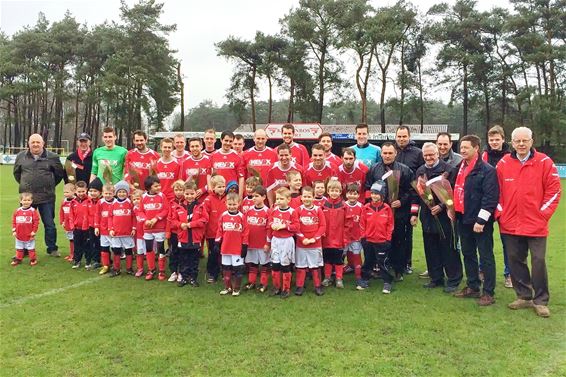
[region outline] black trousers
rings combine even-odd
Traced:
[[[391,250],[391,245],[389,242],[381,243],[366,242],[364,245],[364,263],[362,267],[362,278],[367,281],[370,280],[373,269],[375,265],[379,266],[381,278],[387,283],[392,283],[394,278],[390,264],[389,257]]]
[[[496,269],[493,249],[494,245],[493,236],[493,221],[486,222],[482,233],[477,233],[473,231],[473,224],[463,224],[460,218],[458,220],[458,229],[460,238],[465,270],[467,279],[467,286],[476,291],[480,290],[481,283],[479,275],[478,252],[482,267],[482,271],[484,274],[483,293],[493,296],[494,294],[496,275]]]
[[[179,268],[179,255],[178,238],[176,233],[171,233],[171,235],[169,239],[169,251],[170,249],[169,258],[169,267],[172,273],[173,272],[178,272]]]
[[[410,219],[409,222],[407,229],[406,227],[406,232],[404,246],[404,250],[405,266],[408,267],[412,267],[412,262],[413,240],[413,227],[410,223]]]
[[[545,258],[547,237],[532,237],[501,234],[502,238],[508,254],[509,264],[514,289],[516,293],[517,297],[527,300],[533,299],[535,305],[548,305],[549,297],[548,279]],[[532,271],[530,272],[528,267],[527,260],[529,249],[531,253],[531,265]]]
[[[75,229],[73,232],[74,252],[74,256],[73,261],[76,263],[80,263],[84,254],[86,261],[87,259],[87,264],[90,264],[90,261],[87,256],[89,252],[90,247],[89,238],[89,230],[85,230]]]
[[[459,286],[463,276],[462,264],[459,252],[453,246],[452,236],[451,231],[446,234],[446,238],[442,238],[440,234],[434,233],[423,232],[423,242],[425,255],[429,276],[432,282],[442,285],[446,282],[446,286]]]
[[[199,265],[200,255],[200,247],[193,247],[191,248],[178,248],[178,268],[180,272],[184,279],[189,280],[197,280],[198,276]]]
[[[85,255],[86,260],[88,265],[91,261],[92,262],[100,263],[100,252],[101,248],[100,243],[100,236],[96,236],[93,227],[89,228],[89,243],[90,241],[89,253]]]
[[[207,238],[208,249],[207,270],[208,276],[217,279],[220,273],[220,253],[215,250],[216,243],[214,238]]]
[[[394,227],[391,244],[393,245],[390,254],[390,262],[393,269],[397,274],[403,274],[407,265],[407,255],[406,257],[407,250],[412,248],[412,226],[409,218],[401,217],[395,217],[394,222]],[[407,239],[411,236],[410,240]]]

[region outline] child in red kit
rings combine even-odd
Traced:
[[[146,219],[144,225],[144,237],[146,249],[146,257],[149,269],[144,280],[153,280],[155,273],[155,252],[154,245],[157,244],[157,251],[159,254],[158,263],[159,273],[158,278],[161,282],[167,279],[165,273],[166,263],[165,246],[164,248],[166,222],[169,211],[169,203],[165,196],[161,191],[161,187],[159,179],[155,176],[150,176],[145,179],[144,185],[146,192],[142,197],[140,206],[144,216]]]
[[[100,238],[100,255],[102,266],[99,272],[100,275],[104,275],[110,271],[110,246],[111,248],[109,220],[115,198],[114,197],[114,186],[110,183],[104,183],[102,190],[102,199],[98,201],[97,211],[95,215],[94,228],[94,234]]]
[[[263,186],[256,186],[252,191],[253,205],[245,214],[245,228],[244,243],[248,245],[248,249],[245,261],[248,267],[248,282],[243,289],[250,290],[256,287],[257,276],[260,272],[260,284],[257,289],[262,293],[266,291],[268,285],[269,267],[270,263],[269,248],[267,244],[267,234],[268,230],[267,226],[269,214],[269,210],[265,203],[267,192]]]
[[[95,223],[97,214],[99,210],[98,205],[102,194],[103,184],[99,177],[97,177],[88,184],[88,195],[89,199],[88,206],[88,247],[85,253],[86,264],[85,267],[86,270],[94,270],[101,267],[101,257],[100,252],[101,248],[100,243],[100,236],[95,233]]]
[[[301,204],[301,198],[302,178],[301,173],[295,171],[291,171],[286,174],[287,183],[291,194],[291,200],[289,204],[290,208],[297,209]]]
[[[121,273],[121,256],[123,251],[126,257],[126,270],[128,275],[135,275],[132,267],[133,261],[134,236],[136,235],[136,217],[134,213],[134,207],[129,198],[130,188],[129,184],[125,181],[120,181],[114,186],[116,197],[112,205],[108,222],[111,245],[113,256],[113,268],[110,274],[111,278],[117,276]]]
[[[302,188],[302,200],[303,204],[297,209],[300,227],[296,236],[297,240],[296,251],[296,286],[295,295],[301,296],[304,292],[304,286],[308,268],[311,271],[316,295],[320,296],[324,293],[321,286],[320,268],[324,265],[323,260],[321,240],[326,231],[326,221],[325,216],[321,208],[313,204],[314,196],[314,190],[309,186]]]
[[[144,272],[144,261],[146,252],[145,241],[143,237],[144,233],[144,228],[146,219],[145,214],[142,210],[141,205],[141,199],[145,191],[139,190],[135,190],[131,195],[131,199],[133,206],[133,211],[135,216],[136,224],[135,240],[136,256],[136,268],[135,277],[139,277],[143,276]]]
[[[72,263],[74,252],[74,248],[73,235],[72,228],[70,220],[70,215],[71,203],[75,196],[75,185],[72,183],[68,183],[64,185],[63,194],[64,198],[61,203],[60,207],[59,216],[59,221],[65,232],[66,238],[70,241],[69,250],[70,250],[69,255],[64,258],[64,259]]]
[[[336,276],[336,288],[344,288],[343,277],[344,264],[343,263],[343,251],[345,244],[344,230],[345,222],[345,204],[341,198],[342,186],[338,180],[330,180],[327,185],[328,198],[322,207],[326,220],[327,231],[325,236],[322,241],[324,264],[324,278],[322,285],[326,287],[332,284],[331,277],[334,268]]]
[[[171,213],[170,218],[173,226],[178,229],[178,242],[179,252],[178,265],[179,270],[178,275],[182,278],[176,283],[180,287],[189,284],[194,287],[198,287],[198,269],[201,245],[204,238],[205,229],[208,221],[208,214],[204,209],[203,205],[197,202],[198,190],[197,184],[193,181],[187,181],[184,186],[184,200],[180,206],[176,207],[176,211]]]
[[[76,269],[80,268],[80,263],[84,254],[86,260],[89,252],[89,207],[91,207],[91,200],[87,195],[87,185],[83,180],[76,183],[76,195],[71,204],[70,219],[71,226],[73,230],[74,248],[74,259],[72,268]]]
[[[375,265],[378,265],[384,284],[382,292],[387,295],[391,292],[393,279],[394,277],[388,262],[388,258],[391,248],[391,240],[394,224],[393,214],[391,208],[384,201],[386,190],[386,183],[383,181],[376,181],[370,189],[371,202],[364,205],[360,224],[362,231],[362,241],[365,259],[362,269],[362,280],[358,282],[356,289],[361,290],[368,288],[372,270]]]
[[[215,246],[215,239],[218,228],[220,215],[226,210],[225,194],[226,184],[224,177],[220,175],[214,175],[211,179],[211,191],[203,203],[204,209],[207,213],[209,220],[206,227],[205,236],[208,248],[207,271],[207,283],[215,283],[217,280],[220,273],[220,256],[218,250]]]
[[[258,178],[254,176],[247,178],[245,182],[245,195],[241,203],[241,212],[245,215],[248,210],[254,206],[254,198],[253,191],[260,183]]]
[[[275,198],[275,205],[270,212],[268,222],[268,240],[271,250],[272,272],[272,279],[274,287],[272,295],[280,295],[282,299],[288,298],[290,294],[290,289],[292,276],[291,267],[295,262],[295,242],[293,237],[299,229],[299,221],[297,212],[289,206],[291,199],[291,193],[289,189],[285,188],[280,188],[276,191]],[[283,283],[281,283],[281,274]]]
[[[30,258],[30,265],[34,266],[38,263],[37,261],[35,247],[35,238],[39,225],[39,215],[37,210],[32,207],[33,197],[32,193],[26,192],[20,194],[20,200],[21,206],[13,212],[12,223],[12,234],[16,240],[15,244],[16,252],[16,257],[12,260],[11,265],[16,266],[22,263],[24,256],[25,250],[27,250]]]
[[[325,197],[326,191],[326,185],[324,181],[315,181],[314,183],[313,181],[314,197],[313,204],[317,206],[322,208],[327,199],[326,195]]]
[[[226,197],[226,203],[227,211],[221,214],[216,237],[216,248],[220,249],[222,265],[224,285],[224,289],[219,292],[222,295],[232,294],[232,296],[239,296],[242,279],[245,270],[244,261],[247,250],[247,246],[244,242],[244,233],[245,229],[244,216],[239,210],[240,199],[237,193],[229,193]]]
[[[355,274],[356,281],[359,282],[361,278],[362,250],[360,221],[363,210],[363,206],[358,200],[360,195],[359,192],[359,188],[357,184],[350,184],[346,186],[346,196],[347,200],[345,204],[345,208],[346,212],[345,217],[345,237],[346,245],[345,249],[348,263],[347,267],[351,267]]]
[[[172,218],[181,205],[182,207],[184,200],[185,182],[181,180],[178,180],[173,183],[172,187],[175,198],[170,203],[167,225],[166,236],[169,242],[169,267],[171,271],[171,274],[168,280],[170,282],[177,282],[183,279],[182,278],[179,273],[179,264],[178,229],[177,225],[172,222]]]

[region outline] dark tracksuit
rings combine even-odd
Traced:
[[[494,219],[493,214],[499,199],[499,187],[496,170],[479,157],[477,162],[466,178],[464,185],[464,213],[457,213],[458,227],[467,280],[467,286],[475,291],[479,291],[481,284],[479,277],[478,252],[484,275],[483,294],[494,295],[496,270],[493,249],[493,227]],[[472,228],[476,222],[485,227],[481,233],[475,233]],[[490,216],[487,221],[480,217],[481,210],[489,212]]]
[[[411,185],[414,175],[410,168],[403,164],[396,161],[387,166],[382,161],[372,166],[366,177],[365,187],[366,191],[370,190],[373,183],[382,179],[383,175],[390,170],[399,170],[401,173],[399,185],[399,199],[401,203],[401,207],[394,209],[394,229],[391,244],[392,249],[390,255],[392,267],[397,274],[403,274],[407,265],[405,255],[409,253],[408,249],[412,249],[412,225],[410,224],[411,210],[411,205],[417,202]],[[391,204],[386,200],[387,204]]]
[[[450,287],[454,287],[459,285],[462,279],[462,264],[459,252],[455,246],[455,241],[451,222],[447,214],[445,207],[433,193],[436,203],[443,207],[443,211],[436,216],[437,222],[429,209],[424,203],[421,203],[419,217],[421,222],[423,233],[423,242],[427,267],[431,281],[439,285],[444,285],[446,278],[446,285]],[[424,176],[427,180],[437,177],[448,171],[448,179],[453,185],[455,176],[455,169],[444,161],[439,160],[436,166],[430,167],[423,165],[416,172],[417,177]],[[439,230],[439,224],[444,234],[444,238]]]

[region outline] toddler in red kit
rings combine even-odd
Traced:
[[[16,266],[22,263],[26,249],[28,252],[31,266],[35,266],[38,262],[37,261],[35,247],[35,238],[39,225],[39,215],[37,210],[32,207],[33,197],[32,193],[26,192],[20,194],[20,200],[21,206],[13,212],[12,221],[12,234],[16,240],[15,244],[16,254],[10,265]]]

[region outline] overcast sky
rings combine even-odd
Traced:
[[[194,107],[204,100],[209,99],[218,104],[225,103],[225,95],[233,69],[233,64],[217,56],[214,44],[232,35],[245,39],[252,39],[258,30],[268,34],[277,33],[280,29],[279,20],[293,7],[297,6],[299,0],[165,0],[164,12],[161,21],[165,24],[177,24],[177,31],[170,35],[171,47],[178,51],[176,57],[180,59],[185,82],[186,108]],[[66,10],[70,10],[78,22],[92,26],[108,20],[119,20],[120,0],[62,0],[6,1],[0,0],[0,30],[10,35],[27,25],[34,26],[38,13],[42,11],[50,22],[61,20]],[[509,6],[508,0],[492,1],[480,0],[477,1],[479,10],[490,10],[494,5]],[[424,11],[439,1],[427,0],[413,0],[414,4]],[[395,1],[387,0],[373,1],[374,6],[392,5]],[[431,94],[437,98],[448,98],[445,91],[434,90]],[[127,0],[131,6],[135,1]]]

